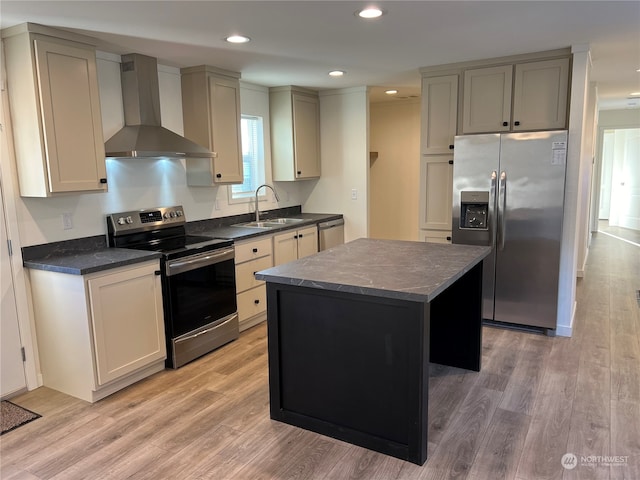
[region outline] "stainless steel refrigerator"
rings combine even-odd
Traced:
[[[560,254],[563,218],[567,139],[567,131],[554,131],[472,135],[455,137],[453,172],[452,243],[493,246],[492,254],[485,259],[483,267],[483,316],[485,320],[545,328],[551,334],[556,327]]]

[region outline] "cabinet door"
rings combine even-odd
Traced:
[[[239,322],[243,322],[250,318],[263,313],[266,311],[266,286],[262,285],[239,294],[238,293],[237,302]]]
[[[566,114],[569,68],[569,58],[558,59],[520,64],[515,66],[515,72],[513,106],[513,130],[541,130],[566,128]]]
[[[243,183],[243,173],[242,152],[240,142],[240,107],[239,82],[218,77],[209,76],[210,104],[209,109],[211,117],[211,148],[215,156],[213,160],[214,180],[215,184],[224,184]]]
[[[273,239],[274,267],[297,259],[298,257],[298,252],[297,231],[287,231],[280,234],[274,235]]]
[[[420,201],[420,218],[419,225],[421,229],[451,230],[452,220],[453,155],[441,155],[437,156],[424,156],[421,160]]]
[[[102,385],[166,357],[166,353],[160,277],[153,272],[159,267],[155,264],[118,273],[87,279],[96,364],[97,384]]]
[[[421,135],[422,153],[427,154],[446,154],[453,145],[457,127],[458,83],[458,74],[438,77],[428,77],[422,79],[422,110],[423,114]]]
[[[430,230],[420,230],[419,235],[420,241],[431,243],[452,244],[452,231]]]
[[[273,266],[271,255],[254,260],[236,265],[236,292],[239,293],[257,286],[265,282],[255,279],[254,273],[258,271],[264,270]]]
[[[318,97],[314,97],[293,93],[292,98],[294,137],[295,177],[299,179],[320,177],[319,107]]]
[[[510,115],[511,109],[512,77],[512,65],[495,67],[472,69],[464,71],[463,111],[462,132],[465,134],[476,133],[509,131],[511,119]]]
[[[95,55],[93,50],[47,41],[39,38],[34,40],[37,77],[41,106],[43,135],[46,143],[46,160],[50,193],[106,190],[106,175],[104,143],[102,128]]]
[[[302,258],[316,253],[318,252],[318,234],[317,227],[313,226],[308,228],[302,229],[297,231],[298,249],[298,258]]]

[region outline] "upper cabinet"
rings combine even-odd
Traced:
[[[515,66],[515,71],[513,95],[513,130],[542,130],[567,128],[567,114],[569,71],[569,58],[563,58],[550,60],[519,64]]]
[[[509,131],[510,127],[511,101],[512,77],[512,65],[495,67],[472,69],[464,72],[463,122],[462,129],[463,134],[486,132],[494,132]]]
[[[319,99],[315,91],[292,86],[270,88],[270,116],[273,181],[289,181],[316,178],[320,177],[320,140]]]
[[[241,110],[240,99],[239,73],[224,70],[209,66],[181,68],[182,99],[184,128],[185,137],[211,150],[215,154],[213,159],[186,158],[187,185],[195,186],[210,186],[222,184],[243,184],[243,168],[240,129]]]
[[[453,147],[457,124],[458,92],[458,75],[445,75],[434,77],[423,77],[422,82],[422,123],[421,136],[422,154],[447,154]]]
[[[569,72],[569,57],[483,68],[464,70],[463,108],[462,113],[462,133],[467,134],[473,133],[519,131],[546,130],[566,128]]]
[[[2,31],[6,65],[7,83],[20,192],[23,197],[47,197],[68,193],[107,192],[107,185],[104,144],[96,65],[95,48],[88,44],[54,36],[59,31],[33,24],[23,24]]]

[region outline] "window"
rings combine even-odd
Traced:
[[[230,203],[237,203],[246,201],[254,198],[256,188],[265,182],[264,153],[263,124],[263,118],[258,116],[241,115],[241,139],[243,162],[243,183],[239,184],[231,185],[229,189]]]

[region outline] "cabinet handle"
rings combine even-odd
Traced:
[[[260,303],[260,300],[259,299],[255,299],[254,301],[254,305],[255,303],[256,305]]]
[[[297,239],[298,237],[298,235],[294,235],[294,237],[292,238]]]
[[[519,121],[515,121],[514,124],[515,126],[519,126],[520,124],[520,122]]]
[[[222,174],[218,173],[216,174],[216,178],[222,178]]]
[[[454,145],[452,144],[450,144],[449,147],[450,150],[453,150],[454,149]]]
[[[301,171],[297,171],[297,175],[301,175],[303,173]]]
[[[156,270],[155,272],[154,270],[154,275],[159,276],[161,275],[161,271],[160,270]]]
[[[452,239],[452,237],[451,236],[447,236],[446,239],[446,240],[451,241]]]
[[[107,179],[105,178],[100,178],[99,182],[102,184],[106,184],[107,183]]]
[[[449,160],[448,163],[448,164],[453,165],[454,161],[453,160]]]
[[[506,127],[508,126],[508,122],[504,121],[502,124],[502,126]]]
[[[252,251],[253,253],[257,253],[258,252],[258,248],[253,248]]]
[[[303,234],[299,234],[298,237],[298,238],[302,238],[303,236]]]

